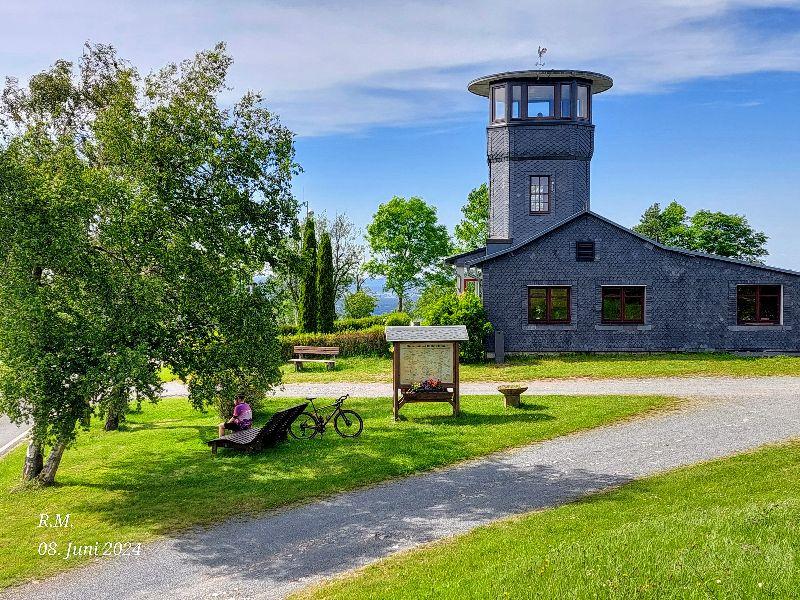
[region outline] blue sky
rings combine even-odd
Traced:
[[[614,89],[597,97],[593,114],[597,130],[592,172],[592,209],[625,225],[632,225],[648,204],[676,199],[692,210],[703,208],[741,213],[770,236],[768,263],[800,270],[800,245],[796,240],[800,217],[800,2],[776,0],[700,0],[515,2],[397,2],[294,2],[173,0],[41,2],[35,0],[0,4],[0,74],[25,78],[60,57],[77,58],[84,40],[111,43],[144,72],[224,40],[234,58],[231,99],[248,89],[262,90],[269,104],[297,134],[298,159],[305,171],[295,182],[296,193],[318,211],[344,212],[358,224],[366,225],[378,204],[394,195],[419,195],[438,207],[440,218],[452,228],[468,190],[486,180],[485,146],[486,100],[466,92],[466,83],[474,77],[499,71],[533,67],[537,45],[547,46],[546,67],[597,70],[615,78]]]

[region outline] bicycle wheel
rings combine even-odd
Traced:
[[[340,436],[352,438],[357,437],[363,429],[363,422],[361,417],[355,412],[351,410],[341,410],[334,420],[334,428]]]
[[[303,412],[290,426],[289,431],[290,435],[296,439],[311,439],[317,435],[319,426],[315,416],[307,412]]]

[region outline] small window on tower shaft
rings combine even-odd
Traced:
[[[541,214],[550,212],[551,204],[550,200],[551,184],[551,178],[548,176],[530,176],[530,210],[531,214]]]
[[[595,243],[592,241],[586,241],[582,242],[576,242],[576,261],[589,262],[595,260]]]

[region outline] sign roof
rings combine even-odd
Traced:
[[[389,342],[417,342],[467,341],[468,337],[467,330],[465,325],[454,325],[450,326],[387,326],[385,329],[386,340]]]

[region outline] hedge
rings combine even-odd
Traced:
[[[349,318],[340,319],[334,322],[334,328],[336,332],[355,331],[359,331],[371,328],[380,325],[390,324],[397,325],[406,325],[410,324],[411,318],[405,313],[395,312],[355,319]],[[284,336],[291,336],[299,334],[298,326],[291,324],[280,325],[280,334]]]
[[[345,357],[354,356],[377,356],[386,357],[390,356],[389,345],[386,341],[384,327],[380,325],[356,331],[346,331],[326,334],[322,333],[304,333],[280,337],[282,352],[285,360],[293,359],[293,347],[298,345],[311,346],[337,346],[341,349],[339,356]]]

